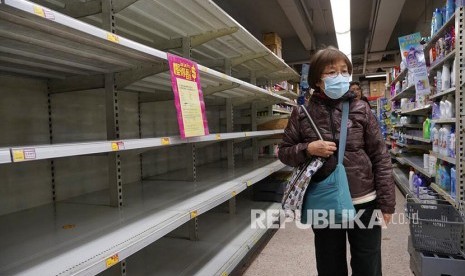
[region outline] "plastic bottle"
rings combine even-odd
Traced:
[[[415,175],[416,177],[414,179],[414,184],[415,192],[417,196],[417,198],[420,194],[420,187],[421,187],[423,182],[420,176],[419,175]]]
[[[415,174],[413,168],[411,168],[409,174],[409,187],[410,191],[414,192],[414,176]]]
[[[433,152],[435,153],[439,153],[439,134],[440,126],[436,124],[435,124],[431,132],[433,148]]]
[[[439,93],[443,90],[442,87],[442,71],[438,70],[436,74],[437,88],[437,93]]]
[[[455,87],[455,73],[456,63],[455,58],[452,64],[451,71],[451,77],[450,75],[451,81],[451,87]]]
[[[450,176],[451,181],[450,182],[450,194],[453,199],[456,199],[456,171],[455,167],[451,167]]]
[[[435,25],[436,27],[435,19],[436,15],[437,14],[433,11],[431,23],[431,37],[433,37],[436,32]]]
[[[455,11],[455,0],[447,0],[446,5],[446,20],[450,19],[454,13]]]
[[[436,184],[442,188],[444,187],[442,180],[443,181],[442,171],[443,173],[443,166],[441,162],[439,162],[438,166],[437,164],[436,181],[437,183]]]
[[[440,117],[440,106],[438,102],[433,102],[432,107],[432,119],[439,119]]]
[[[439,130],[438,148],[438,154],[441,155],[442,155],[442,148],[443,138],[444,130],[444,126],[441,126]]]
[[[442,173],[443,181],[443,186],[445,191],[450,191],[451,189],[451,181],[450,172],[450,168],[446,165],[447,166],[443,166],[443,175]]]
[[[442,153],[440,151],[440,154],[447,157],[448,155],[448,150],[450,146],[451,127],[450,125],[446,125],[444,128],[443,132]]]
[[[436,32],[442,27],[443,23],[443,21],[442,12],[440,8],[436,8],[435,11],[435,32]]]
[[[426,119],[423,123],[423,138],[428,139],[430,139],[430,120],[431,119],[427,118]]]
[[[452,129],[451,132],[450,136],[450,140],[448,148],[448,156],[452,158],[455,158],[456,156],[455,148],[456,144],[455,131],[455,129]]]
[[[450,70],[450,65],[448,64],[444,64],[442,70],[442,82],[441,87],[442,85],[442,90],[446,90],[450,88],[451,87],[450,82],[451,75]]]
[[[442,98],[440,102],[440,117],[441,119],[445,119],[446,117],[446,98],[445,96],[443,97]]]
[[[446,113],[445,111],[446,118],[454,118],[455,116],[455,100],[454,96],[450,95],[448,95],[445,101],[445,103]]]

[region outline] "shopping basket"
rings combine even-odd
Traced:
[[[464,219],[459,212],[452,205],[444,204],[436,204],[416,202],[411,198],[407,198],[406,209],[407,216],[409,219],[409,224],[413,245],[416,250],[437,253],[456,255],[461,255],[461,239],[465,223]]]

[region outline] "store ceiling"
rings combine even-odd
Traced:
[[[330,1],[324,0],[212,0],[217,4],[256,37],[261,40],[263,33],[276,32],[281,36],[283,47],[283,59],[288,63],[298,68],[299,64],[306,63],[314,50],[319,49],[327,45],[337,45],[332,16]],[[354,65],[354,76],[362,76],[378,72],[398,64],[400,61],[397,37],[420,31],[423,37],[429,35],[431,15],[434,8],[444,5],[444,0],[351,0],[351,18],[352,58]]]

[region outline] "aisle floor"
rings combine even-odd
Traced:
[[[313,243],[314,238],[312,230],[306,230],[298,229],[294,223],[288,223],[284,229],[279,229],[262,251],[259,254],[244,274],[245,276],[286,275],[300,276],[306,275],[317,276],[316,268],[315,255]],[[390,224],[387,229],[383,229],[382,240],[383,276],[408,276],[413,275],[410,270],[409,265],[409,255],[407,251],[407,244],[409,232],[408,223],[401,224],[404,212],[405,198],[400,191],[396,187],[396,213],[401,215],[393,216],[393,220],[397,220],[397,224]],[[350,255],[348,252],[348,264]]]

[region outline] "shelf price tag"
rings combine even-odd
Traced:
[[[198,211],[196,210],[192,211],[190,213],[191,220],[192,219],[198,216]]]
[[[223,276],[228,276],[228,273],[226,272],[224,272],[220,275]]]
[[[50,10],[48,10],[39,6],[34,6],[33,9],[35,14],[41,17],[51,20],[55,20],[55,17],[52,11]]]
[[[107,40],[108,40],[115,43],[119,43],[119,37],[116,35],[112,33],[107,33]]]
[[[164,145],[170,145],[170,138],[168,137],[164,137],[162,138],[161,139],[161,144]]]
[[[252,185],[252,181],[251,180],[247,180],[246,183],[247,186],[251,186]]]
[[[108,268],[118,263],[119,262],[119,258],[118,254],[116,254],[106,259],[106,267]]]
[[[12,149],[12,152],[13,162],[19,162],[29,160],[35,160],[36,158],[36,154],[35,149],[30,148],[28,149]]]
[[[216,140],[220,140],[221,138],[221,134],[216,134]]]
[[[116,142],[112,142],[111,145],[112,150],[115,151],[123,150],[125,149],[124,142],[120,141]]]
[[[236,191],[232,191],[232,197],[234,197],[238,194],[237,193]]]
[[[42,17],[45,17],[45,13],[43,8],[39,6],[34,6],[33,9],[35,14]]]
[[[249,136],[248,132],[245,132],[245,137],[248,137]]]

